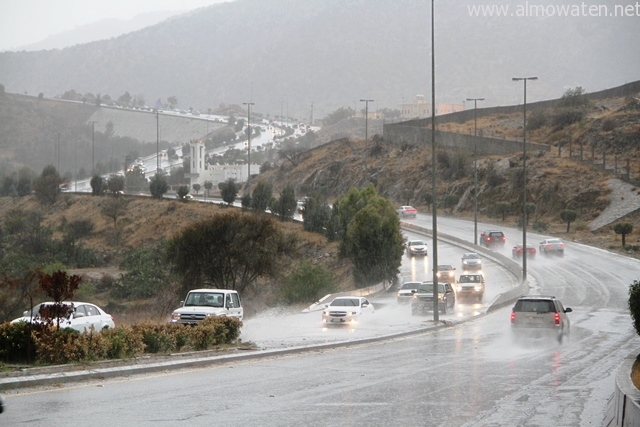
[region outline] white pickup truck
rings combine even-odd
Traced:
[[[181,302],[181,307],[172,312],[171,319],[171,323],[190,324],[195,324],[210,316],[225,316],[238,318],[239,320],[243,320],[243,310],[238,293],[234,290],[218,289],[196,289],[188,292],[185,300]]]

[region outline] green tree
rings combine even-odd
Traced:
[[[33,186],[36,197],[41,204],[46,205],[51,205],[55,203],[60,193],[60,185],[62,181],[60,176],[54,166],[48,165],[43,170],[41,176],[36,179]]]
[[[189,193],[189,189],[188,186],[184,185],[182,185],[178,188],[177,192],[178,198],[183,201],[187,201],[186,197]]]
[[[169,189],[169,186],[165,177],[161,174],[155,174],[151,179],[150,185],[149,189],[152,197],[156,199],[162,199]]]
[[[107,182],[107,187],[110,192],[114,195],[118,195],[120,192],[124,191],[125,184],[124,177],[119,176],[115,175],[115,176],[110,177]]]
[[[534,214],[536,210],[536,206],[535,203],[526,203],[525,206],[526,213],[526,217],[527,225],[529,224],[529,220],[532,214],[533,215]]]
[[[336,292],[335,275],[322,264],[313,265],[308,260],[304,260],[293,268],[289,274],[284,280],[279,290],[282,299],[286,304],[303,303],[308,303],[316,301],[325,295]]]
[[[304,209],[302,214],[303,220],[303,228],[307,231],[325,234],[327,228],[327,224],[331,217],[331,207],[317,194],[315,194],[305,200],[304,205]]]
[[[114,228],[118,227],[117,226],[117,220],[126,214],[127,210],[128,202],[125,198],[108,198],[104,203],[101,209],[101,213],[114,221]]]
[[[210,192],[210,191],[213,187],[213,183],[210,181],[205,181],[204,183],[204,187],[206,191],[206,193],[205,198],[209,196]]]
[[[169,108],[174,108],[178,105],[178,101],[176,96],[169,96],[167,99],[168,104],[169,102]]]
[[[234,203],[237,196],[238,190],[238,186],[233,178],[230,178],[222,184],[220,187],[221,191],[221,196],[224,202],[230,206]]]
[[[391,283],[396,280],[403,255],[403,238],[398,217],[390,201],[378,196],[373,183],[360,191],[354,188],[350,189],[347,195],[338,201],[338,214],[340,225],[340,253],[352,260],[354,264],[354,277],[358,286],[366,286],[380,282]]]
[[[566,232],[569,233],[570,229],[570,224],[576,220],[578,215],[577,211],[576,211],[572,209],[565,209],[560,212],[560,216],[562,220],[566,223],[567,223],[567,228]]]
[[[297,202],[295,198],[295,191],[292,185],[288,184],[290,185],[285,186],[278,200],[278,208],[277,215],[283,220],[292,220],[295,213],[297,206]]]
[[[326,126],[334,124],[342,120],[352,117],[354,113],[354,109],[342,107],[330,113],[325,117],[323,121]]]
[[[198,195],[199,192],[202,187],[201,186],[199,183],[195,183],[195,185],[194,183],[192,187],[194,190],[196,195]]]
[[[241,206],[243,210],[247,210],[250,209],[252,201],[251,196],[248,192],[247,194],[244,194],[241,198]]]
[[[130,103],[132,98],[128,91],[125,92],[125,93],[118,98],[118,102],[124,105],[124,106],[128,106]]]
[[[260,277],[275,277],[282,266],[277,261],[282,254],[291,253],[294,245],[289,243],[277,228],[276,223],[270,216],[249,214],[236,211],[228,211],[186,227],[175,237],[168,242],[167,259],[172,265],[174,272],[182,277],[186,288],[191,288],[196,283],[206,283],[218,288],[227,289],[234,289],[242,293]]]
[[[126,254],[119,267],[126,271],[113,285],[113,293],[115,297],[134,299],[148,298],[158,296],[161,291],[167,288],[172,282],[170,270],[165,260],[166,256],[167,242],[154,246],[137,248]]]
[[[624,222],[620,223],[614,224],[613,229],[616,234],[620,234],[622,237],[622,245],[623,249],[626,246],[625,241],[626,235],[630,234],[633,230],[633,226],[631,223],[627,222]]]
[[[430,193],[426,193],[425,195],[424,193],[424,198],[425,204],[427,208],[427,211],[431,211],[433,203],[433,195]]]
[[[506,216],[509,212],[511,208],[511,204],[508,202],[497,202],[494,206],[494,208],[497,214],[501,216],[502,221],[505,221],[506,217]]]
[[[256,186],[252,194],[251,201],[251,209],[258,212],[263,212],[267,210],[270,202],[272,198],[272,188],[271,184],[265,181],[260,181]]]
[[[90,185],[92,189],[92,195],[97,196],[99,196],[103,194],[104,188],[104,183],[103,178],[98,175],[95,175],[91,178]]]

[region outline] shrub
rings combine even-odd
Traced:
[[[577,220],[574,224],[574,230],[577,231],[583,231],[587,229],[588,228],[588,224],[586,221],[582,220]]]
[[[36,356],[36,348],[33,331],[34,327],[30,324],[26,322],[20,322],[13,324],[6,322],[0,325],[0,361],[5,363],[31,361],[35,360]]]
[[[80,332],[70,328],[59,329],[52,327],[43,329],[41,333],[36,333],[34,339],[36,346],[36,360],[41,363],[54,364],[64,364],[83,360],[85,355],[80,340]]]
[[[633,284],[629,285],[629,294],[628,307],[630,311],[630,314],[633,320],[633,325],[635,330],[638,335],[640,335],[640,281],[634,280]]]
[[[548,229],[548,225],[546,222],[539,220],[538,220],[534,222],[532,226],[533,230],[537,231],[538,232],[543,232],[547,230]]]
[[[283,284],[279,289],[283,301],[288,304],[304,302],[311,302],[316,301],[322,296],[335,291],[336,287],[334,282],[335,278],[333,274],[326,267],[322,265],[313,266],[308,260],[303,260],[298,266],[294,267],[290,273],[285,279]]]
[[[144,344],[142,336],[139,332],[128,326],[119,326],[119,327],[102,331],[106,339],[110,344],[108,348],[107,355],[107,359],[121,359],[134,357],[143,353],[144,349]]]
[[[547,125],[549,120],[547,115],[544,110],[534,110],[527,121],[527,130],[534,130],[538,129]]]
[[[562,128],[578,122],[582,120],[585,115],[585,110],[578,108],[563,108],[554,113],[552,121],[552,124],[557,127]]]

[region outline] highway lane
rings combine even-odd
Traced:
[[[467,321],[408,337],[297,354],[218,365],[205,369],[179,371],[114,380],[21,391],[7,395],[8,409],[4,421],[14,424],[46,425],[52,420],[67,423],[89,418],[93,425],[223,425],[254,426],[353,424],[380,426],[415,425],[452,426],[600,426],[620,361],[640,347],[626,307],[627,289],[640,269],[640,261],[569,242],[564,259],[534,259],[530,264],[530,274],[538,281],[533,293],[553,293],[573,309],[571,338],[562,345],[538,339],[518,346],[510,338],[508,307],[485,316],[469,316]],[[290,346],[297,335],[300,343],[335,340],[360,336],[361,329],[333,329],[323,336],[318,312],[309,314],[314,328],[306,328],[296,316],[276,315],[273,329],[283,330],[282,339],[265,343],[265,347]],[[469,223],[443,217],[439,222],[439,231],[468,235]],[[372,299],[379,308],[373,316],[393,312],[393,295]],[[507,235],[507,246],[499,251],[506,252],[517,242],[518,230],[500,227]],[[458,248],[448,253],[445,245],[439,248],[439,259],[457,261],[461,252]],[[415,221],[429,228],[430,218],[420,214]],[[411,267],[403,266],[403,274],[411,274]],[[428,317],[419,321],[429,326]]]

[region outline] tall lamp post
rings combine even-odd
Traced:
[[[522,242],[523,246],[523,260],[522,264],[523,274],[522,280],[526,282],[527,274],[527,266],[526,233],[527,220],[526,199],[526,183],[527,179],[526,170],[526,102],[527,98],[526,96],[527,80],[538,80],[537,75],[532,77],[515,77],[511,79],[514,81],[524,81],[524,101],[523,108],[524,112],[523,117],[523,200],[522,204],[523,216],[523,222],[522,226],[523,232]]]
[[[159,109],[156,109],[156,113],[157,137],[157,164],[156,175],[159,175],[161,170],[160,166],[159,145]]]
[[[477,180],[477,101],[484,101],[486,98],[467,98],[466,101],[474,101],[474,244],[477,245],[478,243],[477,213],[478,209],[477,198],[477,189],[478,185]]]
[[[91,123],[92,127],[92,178],[95,174],[95,125],[96,121],[91,121],[88,123]]]
[[[433,319],[435,323],[439,322],[439,304],[437,268],[438,263],[437,236],[438,232],[437,227],[437,197],[436,190],[437,184],[436,171],[436,152],[435,133],[436,129],[435,116],[435,32],[434,27],[435,19],[434,0],[431,0],[431,42],[432,94],[431,119],[432,129],[431,135],[432,171],[432,257],[433,268],[432,266],[433,278],[433,310],[434,314]]]
[[[250,162],[251,140],[251,129],[250,120],[251,106],[255,104],[253,102],[249,102],[247,103],[243,103],[243,105],[247,105],[248,113],[248,123],[247,127],[248,139],[248,145],[247,149],[248,153],[248,171],[247,186],[247,190],[249,193],[250,189]]]
[[[374,100],[372,99],[360,99],[360,102],[365,102],[365,171],[367,168],[367,153],[366,148],[367,150],[368,132],[368,106],[369,102],[374,102]]]

